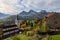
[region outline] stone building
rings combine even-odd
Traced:
[[[58,31],[55,29],[60,29],[60,13],[52,12],[54,13],[48,13],[44,18],[42,21],[42,24],[44,25],[42,25],[44,28],[45,31],[47,28],[53,31]]]

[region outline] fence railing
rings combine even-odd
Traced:
[[[14,35],[19,33],[19,30],[17,26],[15,25],[9,25],[7,26],[0,26],[0,40],[2,40],[12,36],[14,36]]]

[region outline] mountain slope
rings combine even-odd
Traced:
[[[0,13],[0,20],[1,18],[5,18],[9,16],[11,15],[7,14]]]
[[[41,19],[45,18],[43,17],[48,14],[45,10],[40,10],[42,11],[38,12],[38,14],[40,18]]]

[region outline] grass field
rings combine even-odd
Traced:
[[[34,37],[35,39],[37,35],[36,34],[33,36],[29,36],[22,34],[18,34],[13,37],[8,38],[7,40],[35,40]],[[60,35],[49,35],[51,36],[42,38],[42,40],[60,40]],[[40,38],[40,40],[41,40],[41,39]]]
[[[49,40],[60,40],[60,35],[53,35],[49,37]]]
[[[22,34],[18,34],[14,36],[7,39],[8,40],[31,40],[38,35],[35,34],[34,36],[29,36]]]

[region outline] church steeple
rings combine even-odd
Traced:
[[[20,24],[19,19],[17,14],[15,21],[15,23],[19,28],[20,26]]]

